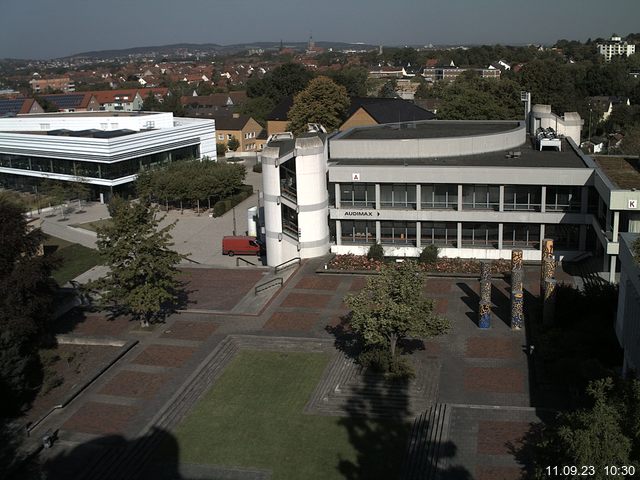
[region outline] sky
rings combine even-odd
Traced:
[[[390,45],[466,44],[550,44],[561,38],[583,41],[590,37],[609,37],[613,32],[623,35],[640,30],[640,0],[618,0],[612,4],[598,0],[281,0],[0,0],[0,58],[19,58],[42,59],[59,57],[88,51],[184,43],[205,43],[230,44],[260,41],[306,42],[311,34],[316,41],[338,41]]]

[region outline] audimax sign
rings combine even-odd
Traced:
[[[353,210],[355,211],[346,211],[342,214],[346,217],[373,217],[375,212],[377,215],[375,216],[380,216],[380,212]]]

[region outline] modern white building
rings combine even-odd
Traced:
[[[268,264],[273,266],[295,257],[303,258],[324,255],[330,251],[339,254],[366,254],[372,243],[381,243],[387,256],[415,258],[426,245],[437,245],[441,256],[486,259],[510,258],[512,248],[523,249],[525,260],[541,260],[541,239],[554,238],[556,252],[566,260],[577,259],[591,253],[602,258],[603,271],[609,271],[610,280],[615,280],[619,232],[640,230],[640,190],[613,182],[607,174],[621,167],[613,162],[598,163],[578,149],[582,121],[576,113],[552,114],[550,107],[535,105],[528,121],[425,121],[360,127],[339,133],[327,139],[321,134],[308,134],[299,138],[274,138],[266,145],[263,156],[264,205]]]
[[[629,56],[635,53],[635,44],[628,43],[627,41],[622,41],[621,37],[613,35],[610,40],[600,44],[597,44],[598,52],[604,57],[606,62],[610,62],[613,56]]]
[[[114,192],[127,192],[141,170],[161,164],[187,159],[203,159],[216,160],[215,122],[211,120],[184,118],[174,118],[172,113],[152,112],[77,112],[67,113],[32,114],[0,119],[0,185],[8,188],[27,189],[35,188],[44,178],[65,181],[81,181],[92,186],[94,197],[106,199]]]

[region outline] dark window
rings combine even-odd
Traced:
[[[504,191],[504,210],[540,211],[541,205],[541,186],[505,186]]]
[[[457,223],[421,222],[421,245],[426,245],[431,244],[439,246],[455,246],[457,243]]]
[[[539,248],[540,234],[540,225],[536,224],[504,224],[503,229],[503,246],[506,248],[510,247],[531,248]]]
[[[285,205],[281,204],[282,219],[282,223],[283,233],[288,235],[297,240],[299,235],[298,224],[298,215],[296,211]]]
[[[499,210],[499,199],[500,195],[498,186],[488,185],[463,185],[463,209]]]
[[[340,202],[342,207],[354,207],[375,208],[375,184],[359,183],[353,183],[351,184],[340,184],[341,195]]]
[[[581,205],[581,187],[551,186],[553,187],[547,187],[546,198],[546,211],[570,211],[579,212]]]
[[[381,208],[416,208],[416,188],[415,184],[382,184],[380,187],[380,192],[381,196],[380,201]]]
[[[383,221],[381,224],[381,243],[386,244],[415,245],[416,243],[416,222],[401,222]]]
[[[578,250],[579,244],[579,226],[575,225],[569,225],[549,224],[545,226],[545,238],[549,238],[554,240],[554,249],[559,250]]]
[[[341,237],[342,243],[368,244],[375,243],[376,237],[376,227],[375,222],[359,221],[349,221],[343,220],[341,223]]]
[[[425,185],[421,185],[421,208],[426,209],[457,209],[458,194],[457,196],[458,190],[457,185],[443,184],[427,184]]]
[[[474,223],[463,223],[462,234],[462,246],[494,247],[498,247],[498,224],[486,223],[488,224]]]

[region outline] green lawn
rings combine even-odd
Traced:
[[[98,227],[110,224],[111,223],[111,219],[104,219],[100,220],[73,225],[71,226],[76,227],[96,232]]]
[[[328,355],[316,353],[241,351],[214,386],[196,406],[175,432],[180,451],[180,461],[227,466],[263,468],[273,470],[273,480],[314,479],[323,480],[349,478],[393,479],[397,476],[409,429],[404,422],[397,422],[308,415],[302,412],[328,361]]]
[[[98,264],[100,260],[97,250],[91,249],[78,244],[72,243],[56,237],[48,236],[44,243],[45,254],[56,254],[61,260],[60,267],[53,272],[52,276],[56,281],[61,286],[81,274]]]

